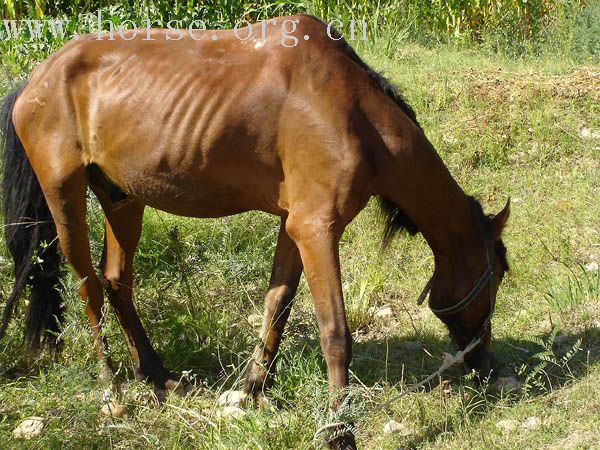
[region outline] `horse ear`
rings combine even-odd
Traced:
[[[510,215],[510,198],[509,198],[504,208],[496,215],[492,218],[491,223],[491,237],[494,242],[500,239],[503,230],[507,222]]]

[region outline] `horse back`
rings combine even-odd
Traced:
[[[374,158],[366,154],[378,143],[376,138],[367,136],[373,113],[383,116],[390,102],[365,97],[381,96],[361,67],[352,60],[345,42],[332,39],[325,24],[308,16],[274,20],[299,20],[295,35],[301,37],[295,47],[282,46],[282,27],[273,24],[266,31],[266,39],[255,38],[242,40],[230,30],[219,31],[213,41],[211,31],[197,32],[198,41],[187,35],[178,40],[167,40],[168,30],[152,30],[150,41],[143,32],[128,40],[118,37],[88,35],[70,42],[40,65],[34,72],[15,113],[30,157],[77,160],[85,167],[94,165],[119,189],[155,207],[183,215],[216,216],[257,208],[282,215],[306,190],[304,184],[296,181],[301,177],[332,192],[349,191],[359,184],[364,191],[374,175]],[[43,136],[49,133],[61,133],[63,137],[55,148],[43,148]]]

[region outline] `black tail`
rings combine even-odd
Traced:
[[[382,246],[385,249],[389,244],[397,232],[405,229],[409,234],[414,235],[419,232],[418,228],[406,213],[392,201],[384,197],[378,197],[379,202],[380,212],[383,217],[385,225]]]
[[[15,280],[12,291],[5,305],[0,324],[0,339],[4,336],[16,303],[25,291],[26,286],[31,287],[25,325],[25,339],[30,349],[40,349],[45,342],[55,346],[62,318],[62,304],[58,288],[61,260],[58,249],[56,228],[36,176],[25,153],[23,146],[16,132],[12,118],[13,107],[18,96],[25,85],[5,97],[0,114],[0,122],[3,138],[3,178],[2,183],[5,235],[7,247],[14,260],[14,268]]]

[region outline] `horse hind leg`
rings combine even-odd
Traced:
[[[56,226],[60,246],[65,257],[72,267],[80,283],[79,294],[86,305],[86,311],[89,321],[97,355],[100,361],[105,363],[101,369],[100,373],[103,378],[111,378],[113,366],[111,359],[107,354],[107,343],[102,334],[104,298],[102,284],[95,272],[91,256],[86,217],[86,198],[87,182],[83,165],[65,166],[58,170],[48,170],[33,157],[31,161]]]
[[[132,299],[133,289],[133,268],[134,254],[141,235],[144,205],[134,201],[129,202],[120,207],[113,209],[107,191],[99,192],[98,188],[93,189],[100,200],[106,215],[105,228],[105,240],[102,258],[101,267],[105,279],[108,292],[108,296],[126,336],[136,368],[136,379],[148,379],[153,382],[156,390],[160,393],[163,389],[173,390],[182,395],[184,391],[170,371],[166,369],[151,344],[138,315]]]

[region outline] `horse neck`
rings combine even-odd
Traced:
[[[413,126],[403,130],[401,144],[394,148],[387,148],[392,159],[386,167],[384,198],[388,198],[401,208],[415,224],[428,243],[434,255],[437,274],[443,278],[448,289],[455,295],[460,295],[471,287],[472,282],[486,266],[486,256],[480,226],[477,222],[478,218],[468,198],[454,179],[433,147],[420,130]]]

